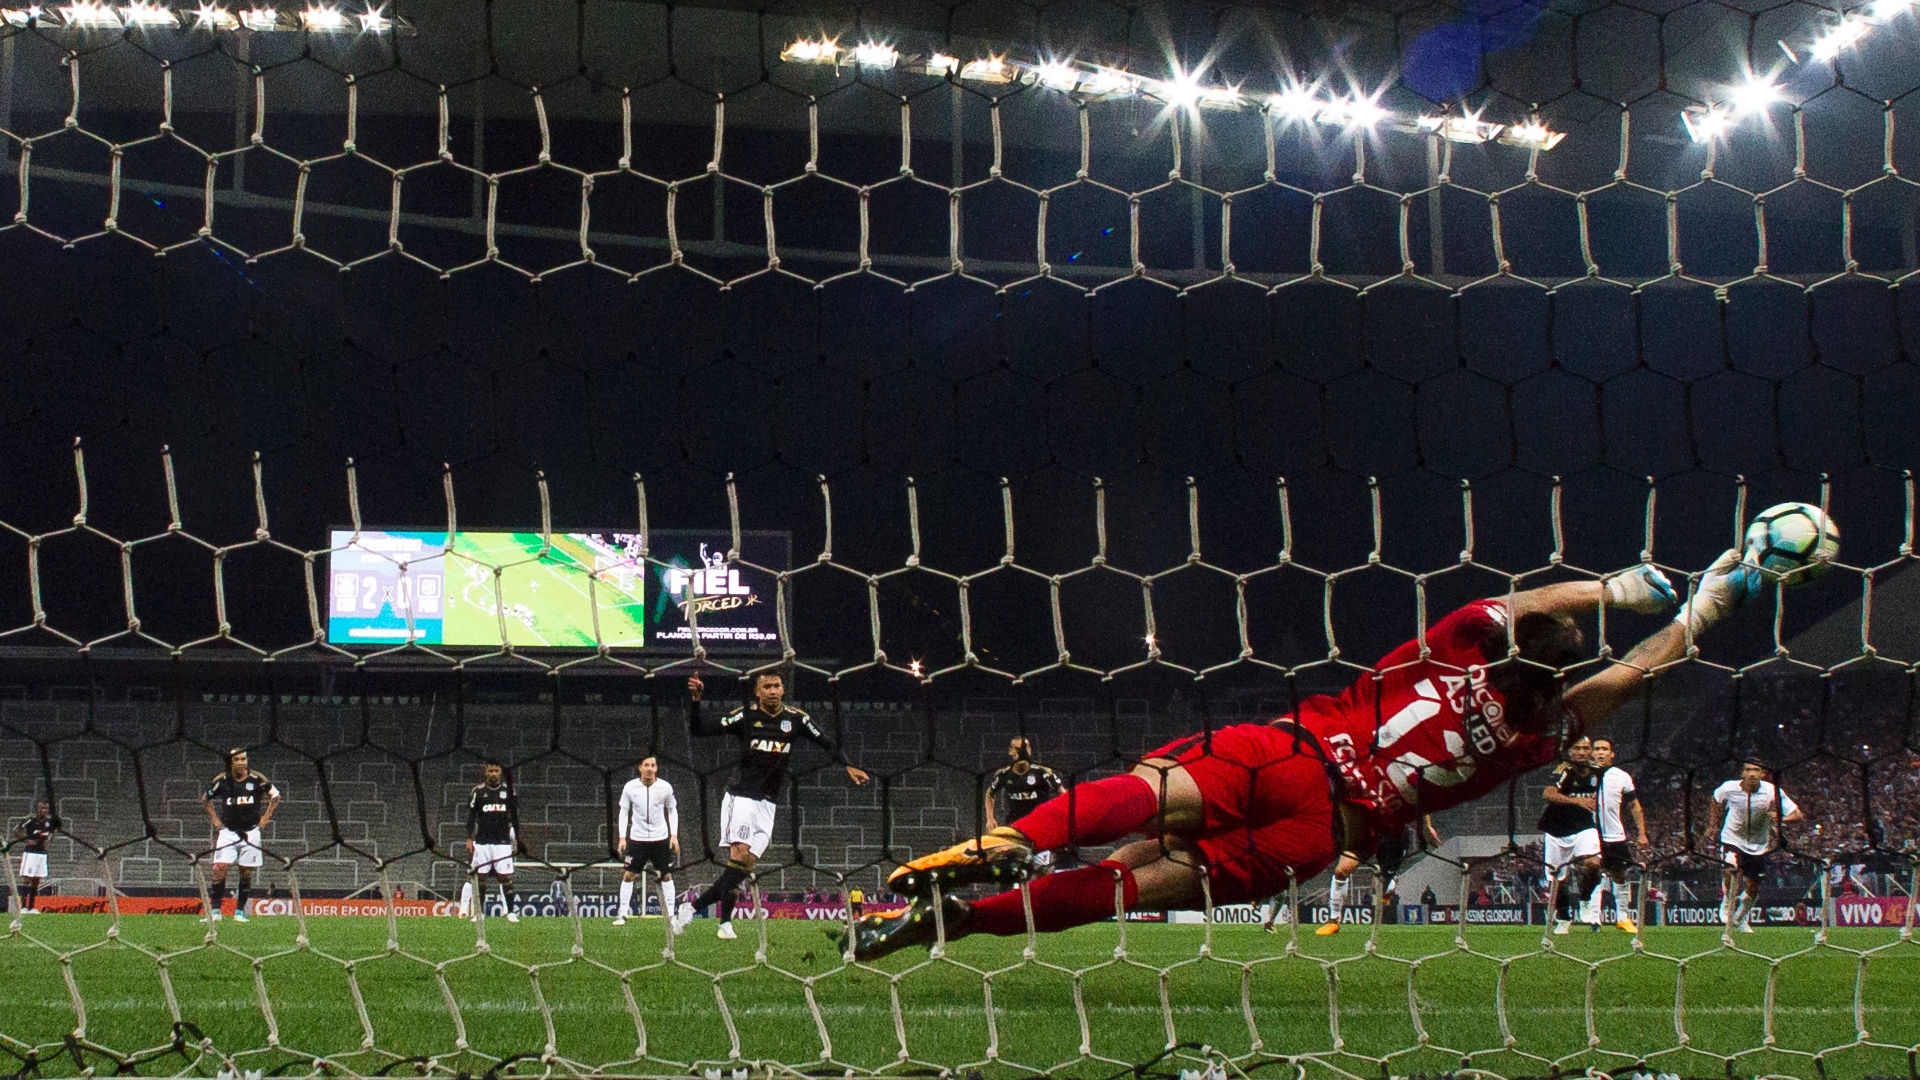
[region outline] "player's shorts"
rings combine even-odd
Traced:
[[[258,828],[248,830],[243,837],[229,829],[221,828],[218,832],[210,863],[217,865],[230,865],[236,863],[243,868],[260,868],[263,864],[263,853],[260,846],[261,834]]]
[[[1581,859],[1597,856],[1602,852],[1598,829],[1588,828],[1565,837],[1558,837],[1547,833],[1543,838],[1544,861],[1548,871],[1557,871]]]
[[[1144,759],[1168,758],[1184,766],[1203,796],[1203,824],[1193,837],[1211,881],[1211,899],[1215,904],[1255,902],[1286,890],[1290,876],[1304,882],[1332,864],[1338,852],[1333,777],[1314,736],[1292,725],[1241,724],[1178,740],[1146,755]]]
[[[1635,866],[1633,842],[1624,839],[1617,841],[1602,841],[1600,847],[1602,867],[1609,873],[1617,877]]]
[[[744,843],[756,858],[763,855],[771,840],[775,816],[776,804],[772,801],[741,797],[729,793],[723,796],[721,811],[721,838],[726,844]]]
[[[515,852],[513,844],[485,844],[475,843],[472,854],[472,869],[474,873],[482,875],[509,876],[515,872],[514,859]]]
[[[43,852],[25,852],[21,855],[19,871],[20,877],[44,879],[48,876],[48,855]]]
[[[669,875],[673,868],[673,852],[670,840],[639,841],[629,839],[624,859],[626,872],[638,874],[650,868],[658,875]]]
[[[1723,846],[1723,861],[1726,865],[1737,869],[1743,878],[1752,881],[1763,881],[1767,870],[1767,856],[1763,854],[1756,854],[1728,846]]]

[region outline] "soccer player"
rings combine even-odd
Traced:
[[[1567,758],[1555,771],[1554,782],[1546,786],[1542,794],[1547,804],[1538,822],[1543,834],[1543,858],[1549,878],[1554,884],[1556,900],[1553,934],[1567,935],[1576,912],[1579,897],[1588,895],[1595,886],[1600,870],[1600,842],[1596,812],[1599,775],[1591,766],[1592,740],[1582,735],[1568,746]]]
[[[471,788],[466,825],[467,832],[466,847],[470,856],[471,878],[463,887],[460,908],[461,917],[477,917],[484,909],[484,893],[479,897],[480,905],[474,906],[476,883],[490,877],[496,883],[508,923],[518,923],[519,915],[512,910],[511,886],[518,835],[518,800],[511,786],[505,782],[503,767],[496,762],[487,762],[483,768],[483,782]]]
[[[1020,819],[1044,802],[1063,793],[1066,787],[1054,770],[1037,762],[1029,738],[1016,735],[1010,742],[1008,750],[1009,764],[996,771],[989,780],[984,797],[984,820],[988,832],[1000,826],[1000,820],[996,812],[998,801],[1005,800],[1008,821]],[[1036,872],[1044,873],[1052,867],[1052,851],[1035,851],[1032,862]]]
[[[1795,802],[1766,778],[1768,770],[1763,762],[1751,758],[1742,762],[1739,780],[1727,780],[1714,791],[1709,830],[1718,829],[1723,861],[1723,900],[1721,914],[1729,936],[1735,928],[1744,933],[1754,932],[1748,920],[1766,871],[1768,854],[1777,844],[1779,823],[1802,820],[1803,814]]]
[[[43,800],[36,803],[34,813],[13,830],[13,837],[23,842],[19,867],[20,889],[20,914],[37,913],[37,900],[39,891],[48,875],[47,843],[61,824],[53,815],[50,802]]]
[[[216,833],[212,858],[212,882],[209,913],[202,921],[219,922],[228,889],[227,882],[229,867],[239,864],[239,878],[234,917],[237,922],[249,921],[246,912],[252,880],[252,871],[262,866],[261,830],[269,824],[282,796],[265,775],[251,770],[246,749],[234,748],[227,752],[227,769],[213,779],[202,800]]]
[[[1575,618],[1608,607],[1650,613],[1669,611],[1677,599],[1664,574],[1646,565],[1601,580],[1557,584],[1467,604],[1394,651],[1338,697],[1315,697],[1273,723],[1237,725],[1184,738],[1151,753],[1130,773],[1076,786],[1011,825],[899,867],[889,881],[917,900],[893,918],[870,916],[855,925],[850,951],[860,959],[935,940],[936,921],[948,936],[1026,933],[1025,903],[1017,889],[970,903],[945,893],[939,920],[934,919],[930,892],[976,882],[1012,882],[1026,876],[1033,852],[1075,844],[1105,846],[1145,830],[1149,838],[1125,844],[1098,865],[1042,877],[1029,887],[1033,926],[1043,933],[1112,917],[1116,910],[1192,906],[1202,899],[1202,874],[1214,903],[1252,902],[1321,872],[1338,853],[1336,802],[1350,801],[1363,810],[1372,836],[1388,835],[1419,817],[1473,800],[1558,757],[1561,727],[1578,730],[1609,715],[1653,670],[1685,657],[1692,641],[1758,589],[1761,573],[1728,550],[1706,571],[1672,622],[1567,691],[1559,674],[1579,660],[1585,642]],[[1363,835],[1355,850],[1372,849]]]
[[[1342,850],[1329,881],[1328,898],[1329,918],[1315,930],[1316,936],[1329,936],[1338,933],[1343,923],[1352,875],[1365,860],[1358,851]],[[1385,897],[1395,893],[1397,874],[1409,850],[1418,846],[1418,838],[1412,835],[1412,829],[1403,828],[1379,838],[1371,854],[1380,872],[1381,895]],[[1357,809],[1343,804],[1339,811],[1343,819],[1343,835],[1364,836],[1364,823],[1353,820]],[[1443,842],[1430,814],[1421,814],[1418,826],[1431,846],[1437,847]],[[1277,902],[1270,906],[1264,925],[1266,932],[1274,932],[1284,904]]]
[[[662,908],[671,929],[675,902],[675,886],[672,875],[673,864],[679,855],[679,815],[673,785],[659,777],[658,758],[649,756],[638,762],[636,777],[624,785],[618,809],[618,852],[625,861],[618,913],[612,925],[624,925],[631,912],[634,883],[650,866],[659,878],[663,904]],[[643,893],[641,911],[646,907]]]
[[[1597,772],[1596,815],[1599,830],[1601,874],[1599,882],[1593,885],[1589,900],[1588,922],[1596,928],[1601,920],[1603,890],[1611,892],[1614,899],[1616,928],[1629,933],[1638,933],[1638,927],[1628,914],[1630,906],[1627,873],[1634,865],[1634,847],[1627,834],[1624,818],[1631,817],[1635,827],[1635,839],[1641,847],[1648,843],[1643,810],[1631,775],[1615,764],[1615,750],[1611,738],[1596,737],[1591,740],[1591,767]]]
[[[785,703],[785,680],[779,672],[761,671],[752,680],[755,704],[727,713],[711,731],[704,727],[700,714],[704,685],[697,674],[689,678],[689,725],[694,736],[731,735],[740,741],[741,751],[735,777],[722,798],[721,837],[728,845],[728,864],[721,874],[697,899],[681,904],[673,931],[682,932],[693,918],[717,903],[719,908],[718,938],[729,941],[738,937],[731,923],[738,887],[748,879],[771,840],[777,800],[789,781],[794,739],[804,736],[822,747],[843,768],[855,786],[867,784],[870,775],[850,762],[840,748],[813,721],[808,714]]]

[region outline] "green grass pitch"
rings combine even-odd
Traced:
[[[243,1069],[306,1075],[322,1057],[336,1073],[482,1072],[519,1054],[514,1071],[684,1076],[710,1066],[780,1064],[832,1076],[850,1069],[926,1073],[942,1067],[981,1065],[988,1078],[1036,1073],[1105,1078],[1147,1061],[1161,1074],[1196,1064],[1204,1047],[1261,1076],[1407,1075],[1458,1070],[1465,1049],[1474,1067],[1509,1077],[1627,1067],[1638,1056],[1681,1076],[1912,1076],[1908,1050],[1920,1042],[1920,945],[1889,931],[1835,931],[1823,946],[1810,930],[1768,929],[1740,941],[1747,954],[1721,949],[1716,930],[1652,928],[1639,952],[1622,932],[1576,933],[1543,952],[1539,929],[1468,927],[1466,952],[1448,928],[1382,927],[1372,954],[1363,927],[1323,940],[1304,934],[1290,956],[1287,936],[1242,926],[1216,926],[1207,956],[1203,926],[1129,924],[1122,958],[1112,923],[1039,938],[1035,959],[1023,963],[1024,939],[972,938],[953,944],[945,961],[913,949],[866,969],[844,967],[821,923],[769,922],[764,963],[756,963],[760,926],[743,922],[741,941],[715,941],[713,921],[698,920],[665,962],[661,920],[488,920],[482,952],[474,924],[453,919],[400,918],[395,949],[384,918],[310,918],[304,946],[290,917],[221,924],[214,940],[189,917],[127,916],[114,937],[108,916],[40,915],[0,940],[0,1073],[15,1073],[31,1058],[42,1076],[112,1073],[117,1063],[91,1048],[153,1053],[137,1073],[213,1075],[224,1056]],[[186,1024],[185,1053],[172,1052],[174,1009]]]

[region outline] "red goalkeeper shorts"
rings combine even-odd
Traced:
[[[1332,776],[1314,738],[1290,723],[1237,725],[1177,740],[1146,755],[1145,759],[1171,759],[1183,766],[1196,783],[1204,800],[1203,826],[1193,840],[1204,858],[1214,903],[1249,903],[1285,891],[1291,878],[1304,882],[1331,865],[1338,852]]]

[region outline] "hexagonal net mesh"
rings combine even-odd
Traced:
[[[1912,308],[1911,15],[1889,0],[1853,12],[1714,4],[1219,5],[675,6],[589,3],[177,11],[151,4],[0,10],[0,203],[6,493],[0,507],[0,771],[14,912],[0,950],[0,1052],[21,1074],[1004,1075],[1915,1075],[1917,757]],[[729,875],[742,742],[704,736],[773,671],[837,758],[798,741],[730,940],[661,917]],[[1016,819],[1054,872],[962,907],[888,892],[895,868]],[[1600,786],[1631,846],[1560,875],[1546,792],[1579,732],[1607,738],[1638,799]],[[1841,523],[1844,546],[1805,583],[1714,567],[1763,507],[1791,499]],[[679,798],[672,895],[650,862],[623,895],[623,791],[648,757]],[[222,841],[204,794],[236,746],[279,797],[257,840]],[[472,879],[470,803],[488,761],[515,797],[512,873]],[[743,649],[721,604],[694,604],[691,572],[722,574],[764,634]],[[910,944],[848,950],[855,888]],[[1799,810],[1782,822],[1734,780],[1754,760]],[[1760,837],[1729,857],[1721,828],[1737,812]],[[249,923],[192,921],[234,891]],[[361,599],[378,634],[341,629]],[[574,612],[548,619],[537,585]]]

